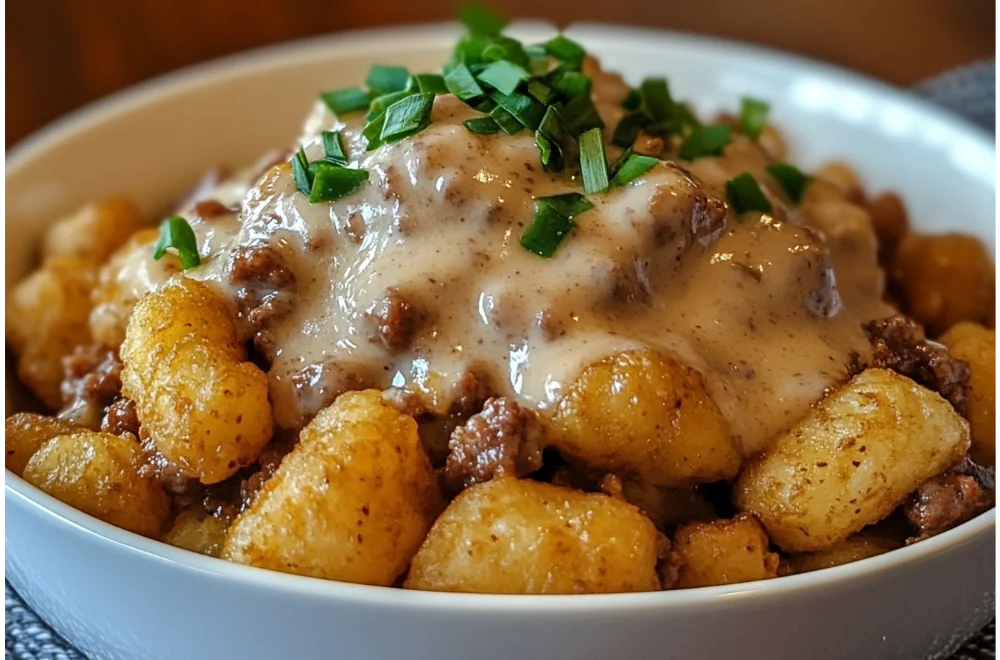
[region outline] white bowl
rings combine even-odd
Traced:
[[[926,542],[846,566],[767,582],[675,592],[584,596],[484,596],[417,592],[335,583],[259,570],[185,552],[104,524],[47,496],[8,472],[6,476],[6,575],[15,587],[58,631],[92,657],[132,660],[326,658],[618,659],[897,658],[940,657],[994,616],[995,510]],[[167,77],[87,109],[19,146],[6,162],[6,287],[25,274],[45,224],[83,201],[111,193],[129,193],[149,212],[160,212],[210,164],[245,164],[268,148],[289,143],[319,90],[356,83],[374,60],[427,69],[440,65],[457,28],[436,26],[344,35],[244,55]],[[854,163],[872,189],[900,190],[920,230],[962,229],[994,245],[995,148],[991,139],[957,119],[893,89],[829,67],[746,46],[655,31],[579,25],[567,32],[632,80],[654,73],[668,75],[678,96],[694,99],[701,110],[732,108],[744,92],[769,99],[798,159],[808,166],[836,156]],[[552,32],[546,25],[522,24],[518,36],[537,40]],[[7,416],[16,409],[8,370]]]

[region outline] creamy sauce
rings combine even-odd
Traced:
[[[368,385],[423,391],[443,412],[470,366],[488,375],[495,390],[541,410],[551,405],[583,367],[617,351],[646,346],[667,350],[700,372],[747,454],[758,452],[772,436],[794,423],[829,387],[845,379],[851,356],[869,351],[860,323],[889,312],[881,301],[881,274],[876,264],[873,233],[866,213],[820,185],[795,211],[784,208],[776,198],[775,214],[737,217],[724,205],[724,180],[748,170],[762,179],[769,158],[758,145],[738,136],[722,156],[679,165],[663,162],[638,181],[591,198],[596,207],[578,218],[577,227],[550,260],[524,251],[518,241],[532,218],[535,197],[582,190],[569,172],[553,175],[542,171],[532,134],[475,136],[462,127],[463,120],[480,115],[450,95],[436,98],[431,126],[411,139],[364,153],[359,120],[341,123],[319,107],[308,120],[302,140],[311,159],[321,158],[320,130],[343,129],[354,163],[370,171],[370,182],[346,199],[313,205],[297,191],[288,167],[274,168],[242,194],[247,182],[231,184],[226,193],[241,198],[239,213],[205,220],[186,213],[197,232],[205,264],[188,274],[231,288],[225,265],[236,247],[270,245],[294,274],[294,305],[271,323],[270,378],[278,425],[294,427],[303,422],[289,411],[302,383],[318,385],[325,367],[349,370]],[[390,348],[379,338],[375,313],[388,290],[400,291],[420,315],[407,346]],[[617,78],[594,78],[598,109],[608,122],[615,121],[624,87]]]

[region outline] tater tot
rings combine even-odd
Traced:
[[[858,176],[854,169],[844,163],[836,161],[831,161],[818,169],[815,173],[815,178],[831,184],[839,189],[845,198],[858,204],[864,200],[865,194]]]
[[[62,402],[60,387],[63,377],[62,358],[72,353],[77,346],[91,343],[88,321],[91,307],[90,296],[96,281],[96,265],[88,260],[66,257],[47,260],[42,266],[16,285],[8,292],[6,302],[6,338],[17,359],[18,378],[50,409],[57,410]]]
[[[218,556],[224,541],[227,527],[224,521],[214,516],[209,515],[198,507],[181,511],[177,516],[163,539],[165,543],[191,551],[210,556]]]
[[[825,549],[889,515],[920,484],[960,461],[969,447],[969,425],[942,397],[893,372],[881,369],[868,369],[825,399],[794,427],[775,439],[768,451],[744,468],[733,491],[736,507],[756,515],[776,545],[789,552],[804,552]]]
[[[42,252],[44,257],[73,257],[87,259],[96,262],[103,262],[133,234],[142,224],[141,216],[133,204],[123,198],[110,198],[101,201],[88,203],[75,213],[57,221],[47,231],[43,241]]]
[[[122,394],[134,401],[144,436],[151,438],[157,450],[180,469],[182,474],[209,484],[221,481],[253,462],[272,436],[272,417],[265,374],[247,359],[246,350],[238,341],[236,327],[224,300],[209,284],[180,277],[139,301],[130,319],[121,352],[124,367],[122,373]]]
[[[693,488],[676,489],[666,488],[632,480],[622,480],[622,495],[625,500],[635,505],[654,522],[657,527],[662,530],[671,529],[680,524],[699,520],[704,521],[716,518],[717,514],[711,503]]]
[[[46,416],[34,413],[16,413],[5,420],[5,467],[16,475],[21,476],[29,460],[45,442],[59,435],[70,434],[84,430],[74,424],[59,418]]]
[[[441,507],[436,478],[418,437],[416,421],[386,403],[377,390],[345,393],[315,417],[301,432],[299,442],[258,494],[249,509],[232,524],[221,556],[233,561],[284,572],[356,583],[390,586],[403,573]]]
[[[484,593],[554,594],[649,591],[660,589],[656,570],[659,535],[652,523],[629,503],[601,494],[590,494],[553,485],[505,477],[471,487],[460,494],[438,519],[412,562],[405,587],[423,590]]]
[[[656,485],[676,487],[731,478],[739,471],[741,458],[737,445],[720,411],[706,390],[700,374],[667,356],[651,350],[639,350],[620,353],[598,362],[585,369],[564,393],[552,417],[553,443],[561,452],[588,466],[636,478]]]
[[[170,506],[168,497],[152,475],[139,472],[142,464],[140,446],[134,437],[87,431],[70,435],[60,435],[46,442],[31,458],[24,470],[24,479],[36,487],[71,506],[106,522],[136,533],[152,537],[159,535],[169,514]]]
[[[995,307],[995,266],[983,244],[976,237],[960,234],[924,235],[909,233],[899,243],[891,261],[890,274],[900,293],[905,310],[917,321],[926,326],[930,336],[939,335],[954,324],[965,321],[987,324],[993,318]]]
[[[778,555],[769,551],[768,537],[761,526],[752,516],[741,514],[731,520],[717,520],[710,522],[695,522],[680,526],[673,536],[669,560],[677,572],[677,588],[685,588],[731,584],[754,581],[776,577],[779,563]]]
[[[135,305],[141,297],[181,270],[177,259],[165,258],[157,261],[152,258],[153,246],[159,235],[158,229],[147,229],[135,232],[122,247],[116,250],[100,268],[98,280],[92,296],[93,307],[89,320],[90,329],[94,340],[106,346],[116,348],[124,341],[127,324]]]
[[[793,554],[783,561],[780,571],[782,575],[795,574],[830,568],[883,554],[903,546],[903,541],[875,535],[867,534],[863,532],[854,535],[827,548],[816,552]]]
[[[972,442],[970,453],[975,462],[986,467],[995,466],[996,420],[995,390],[996,386],[995,357],[995,331],[973,323],[961,323],[952,327],[940,338],[953,356],[966,362],[970,367],[970,390],[967,400]]]

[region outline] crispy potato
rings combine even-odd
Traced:
[[[830,184],[839,189],[844,197],[852,202],[859,203],[865,199],[865,193],[857,173],[847,164],[837,161],[831,161],[818,169],[814,175],[816,179]]]
[[[142,224],[141,216],[133,204],[123,198],[110,198],[101,201],[89,203],[73,214],[59,220],[48,229],[43,240],[42,251],[43,257],[73,257],[86,259],[96,262],[103,262],[131,236]]]
[[[695,522],[680,526],[673,536],[669,561],[677,571],[677,588],[686,588],[741,583],[776,577],[779,563],[778,555],[770,552],[768,538],[760,524],[752,516],[741,514],[731,520],[717,520],[710,522]]]
[[[952,355],[968,363],[970,367],[970,389],[968,399],[968,418],[970,422],[972,444],[970,454],[976,463],[988,467],[995,466],[996,418],[995,390],[996,386],[995,355],[995,332],[973,323],[961,323],[952,327],[940,338]]]
[[[16,413],[5,420],[5,434],[6,468],[20,477],[30,459],[45,442],[59,435],[70,434],[84,430],[74,424],[59,418],[46,416],[34,413]]]
[[[6,334],[8,342],[17,359],[17,370],[20,380],[51,410],[59,409],[62,402],[60,387],[63,375],[62,358],[72,353],[76,346],[91,343],[88,321],[91,293],[96,281],[96,265],[89,261],[75,258],[53,258],[8,291],[6,303]]]
[[[69,435],[60,435],[46,442],[31,458],[24,470],[23,476],[26,481],[69,505],[106,522],[136,533],[152,537],[159,535],[169,514],[170,506],[168,497],[152,475],[139,472],[142,465],[140,446],[134,437],[85,431]]]
[[[903,541],[883,536],[868,534],[863,531],[820,551],[815,552],[794,554],[782,562],[781,575],[797,574],[829,568],[853,562],[882,554],[903,546]]]
[[[822,401],[797,425],[777,438],[761,457],[747,465],[738,479],[733,495],[738,508],[756,514],[774,542],[787,552],[807,552],[827,548],[891,513],[917,486],[961,460],[969,446],[969,426],[942,397],[895,373],[884,369],[868,369]]]
[[[346,393],[321,412],[301,431],[299,443],[284,459],[250,506],[231,526],[221,556],[237,562],[295,574],[373,585],[390,585],[403,573],[441,507],[436,478],[418,437],[416,421],[387,404],[377,390]]]
[[[590,494],[553,485],[505,477],[471,487],[460,494],[439,517],[412,562],[405,588],[424,590],[483,593],[587,593],[648,591],[660,589],[656,571],[658,534],[653,524],[629,503],[601,494]]]
[[[182,474],[209,484],[221,481],[255,460],[272,435],[272,418],[265,374],[247,359],[245,348],[238,342],[235,324],[222,297],[208,284],[180,277],[142,299],[131,316],[121,354],[124,365],[122,373],[122,394],[134,400],[144,435],[150,437],[160,453],[179,468]]]
[[[915,320],[927,327],[929,334],[937,336],[956,323],[967,321],[988,324],[995,312],[995,266],[983,244],[975,237],[956,233],[933,236],[910,233],[901,239],[891,261],[890,274],[902,296],[905,309]]]
[[[134,233],[122,247],[115,251],[99,271],[98,283],[92,294],[93,309],[90,314],[89,323],[92,336],[98,342],[113,348],[120,347],[125,338],[127,324],[135,305],[142,296],[180,271],[179,261],[169,255],[158,261],[152,259],[152,249],[159,236],[158,229],[146,229]]]
[[[553,444],[564,454],[591,467],[633,477],[656,485],[678,487],[731,478],[738,472],[741,460],[738,448],[721,413],[707,392],[700,374],[669,357],[650,350],[635,350],[621,353],[597,362],[584,370],[559,401],[552,418]]]
[[[878,238],[878,246],[880,258],[880,262],[885,263],[895,251],[896,247],[909,230],[908,214],[901,198],[896,193],[883,193],[873,198],[865,201],[865,209],[869,215]]]
[[[660,530],[672,529],[680,524],[695,521],[707,521],[718,517],[714,508],[708,500],[694,489],[673,489],[656,486],[649,483],[630,480],[622,480],[622,496],[649,517]]]
[[[226,525],[224,521],[214,516],[209,515],[200,507],[183,510],[178,514],[169,530],[163,539],[165,543],[191,551],[210,556],[218,557],[225,538],[226,530]]]

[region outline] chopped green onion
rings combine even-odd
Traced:
[[[490,96],[498,105],[506,110],[520,121],[523,125],[531,130],[537,130],[546,109],[531,97],[520,93],[506,94],[498,92]]]
[[[573,69],[579,69],[587,52],[577,43],[561,35],[549,40],[545,45],[546,51],[551,55]]]
[[[528,94],[544,105],[548,105],[555,95],[554,89],[541,80],[533,79],[527,83],[527,90]]]
[[[581,73],[574,71],[561,71],[555,76],[550,76],[553,80],[556,89],[567,99],[572,99],[580,95],[586,95],[589,97],[591,90],[591,79],[587,76]]]
[[[462,101],[467,102],[473,99],[483,96],[484,92],[475,79],[468,67],[464,64],[460,64],[454,68],[444,76],[444,81],[449,92],[453,94]]]
[[[562,147],[539,129],[535,133],[535,141],[540,153],[540,161],[547,172],[557,172],[562,170],[564,166],[564,160]]]
[[[417,91],[425,93],[444,94],[449,92],[445,84],[443,76],[439,74],[415,74],[410,79],[408,87],[409,91]]]
[[[642,93],[637,89],[631,89],[625,98],[622,103],[622,107],[627,110],[632,111],[638,110],[642,104]]]
[[[367,139],[367,144],[366,149],[369,151],[376,149],[383,144],[380,138],[383,127],[385,123],[386,113],[382,112],[368,122],[362,131],[362,135]]]
[[[313,179],[309,167],[309,163],[304,150],[301,146],[291,159],[293,178],[299,191],[303,194],[308,196],[310,194]]]
[[[522,236],[520,242],[525,249],[543,258],[550,258],[556,251],[563,240],[575,227],[573,220],[558,213],[547,206],[538,206],[531,224]]]
[[[595,194],[605,191],[609,185],[607,162],[602,128],[593,128],[585,132],[579,137],[580,161],[585,191],[589,194]]]
[[[483,58],[483,53],[488,44],[484,39],[473,37],[467,37],[460,40],[456,45],[451,61],[445,70],[446,76],[455,66],[462,65],[472,65],[482,62]]]
[[[367,119],[369,120],[376,117],[387,109],[391,105],[415,93],[415,92],[404,90],[403,91],[395,92],[379,96],[373,99],[370,108]]]
[[[732,138],[732,127],[725,125],[717,125],[696,128],[689,134],[681,146],[679,152],[680,159],[691,160],[701,157],[721,155],[725,146],[729,144]]]
[[[770,108],[769,104],[762,101],[750,98],[742,98],[741,103],[740,126],[741,132],[752,139],[758,138],[766,124]]]
[[[650,122],[648,116],[641,112],[633,112],[620,120],[613,133],[612,138],[612,143],[623,148],[628,147],[633,144],[644,126]]]
[[[688,129],[692,129],[700,127],[701,123],[690,108],[689,106],[683,103],[675,103],[673,107],[673,119],[679,130]]]
[[[373,65],[370,70],[366,80],[366,84],[370,91],[376,96],[395,92],[402,91],[406,88],[409,80],[409,74],[406,68],[400,67],[381,65]]]
[[[359,87],[350,88],[322,93],[320,97],[331,112],[338,116],[341,116],[359,110],[366,109],[369,105],[369,98],[367,93]]]
[[[633,147],[629,146],[622,151],[615,163],[609,166],[609,178],[613,179],[619,170],[634,152]]]
[[[351,169],[325,162],[318,162],[316,166],[313,184],[309,199],[310,203],[328,202],[336,200],[355,192],[369,177],[368,171],[359,169]]]
[[[473,134],[485,135],[494,134],[502,130],[493,118],[487,117],[481,117],[467,120],[462,123]]]
[[[661,121],[670,119],[675,104],[671,96],[667,82],[664,78],[647,78],[642,82],[641,92],[647,112],[653,120]]]
[[[531,77],[527,70],[507,60],[500,60],[487,66],[477,77],[480,82],[485,83],[505,94],[510,94],[514,93],[522,81]]]
[[[797,204],[800,203],[804,192],[808,185],[812,182],[813,178],[805,174],[792,165],[785,163],[779,163],[766,168],[766,171],[777,181],[788,196],[791,201]]]
[[[326,161],[336,164],[345,165],[350,161],[343,147],[340,131],[330,132],[332,131],[323,131],[321,137]]]
[[[488,114],[494,110],[497,106],[496,102],[487,97],[475,102],[470,106],[476,110]]]
[[[506,23],[505,19],[480,4],[467,4],[460,11],[460,18],[470,34],[489,37],[499,35]]]
[[[550,66],[549,57],[543,45],[538,44],[525,47],[525,52],[528,57],[528,70],[535,76],[543,76],[547,74]]]
[[[549,106],[546,111],[540,124],[538,130],[561,146],[568,137],[568,129],[558,111],[554,107]]]
[[[435,95],[431,93],[421,93],[408,96],[386,108],[385,121],[380,136],[381,143],[395,142],[420,132],[430,124],[432,111]]]
[[[572,219],[594,208],[594,205],[581,194],[574,192],[539,198],[535,202],[538,207],[546,206],[563,216]]]
[[[757,182],[751,174],[744,172],[727,182],[726,186],[727,196],[730,204],[736,213],[740,214],[752,211],[758,211],[766,213],[772,212],[772,206],[760,188]]]
[[[622,186],[638,178],[650,170],[659,162],[657,158],[631,153],[624,154],[615,167],[616,171],[613,176],[610,182],[610,187]]]
[[[508,111],[498,105],[490,112],[490,116],[505,133],[509,135],[514,135],[522,131],[524,127],[522,123]]]
[[[482,59],[488,62],[492,62],[504,60],[508,60],[523,67],[528,65],[529,58],[521,42],[515,39],[504,36],[498,36],[490,39],[487,45],[482,52]]]
[[[579,135],[588,130],[595,128],[603,128],[604,124],[599,115],[589,95],[579,95],[567,103],[561,110],[561,114],[574,135]]]
[[[186,219],[180,216],[173,216],[161,222],[159,238],[153,248],[153,254],[154,260],[160,260],[166,253],[168,248],[173,248],[177,253],[180,259],[182,268],[186,270],[198,266],[200,262],[196,236]]]

